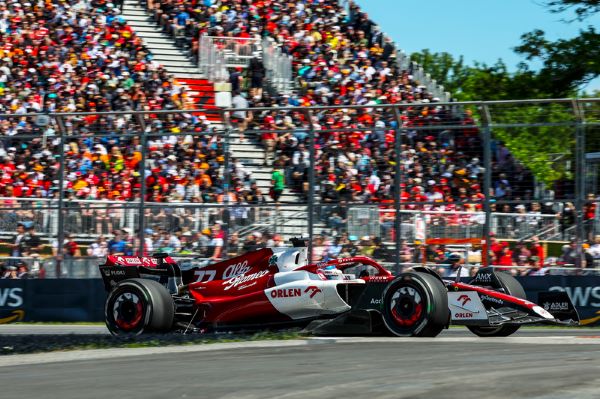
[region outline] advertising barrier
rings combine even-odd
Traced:
[[[543,307],[545,303],[540,303],[538,296],[539,293],[545,291],[559,291],[566,292],[577,309],[582,325],[592,326],[600,324],[600,276],[526,276],[517,278],[524,288],[527,294],[528,300],[538,303]]]
[[[66,322],[103,321],[103,309],[106,296],[101,279],[80,279],[14,280],[0,279],[0,324],[10,323],[20,321],[43,321]],[[568,294],[578,311],[582,324],[587,326],[600,325],[600,276],[528,276],[517,278],[523,286],[527,294],[528,299],[543,306],[538,297],[540,292],[549,291],[562,291]]]
[[[10,323],[20,321],[41,321],[76,322],[103,321],[104,303],[106,296],[101,279],[34,279],[20,280],[0,279],[0,324]]]

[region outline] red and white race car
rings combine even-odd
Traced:
[[[100,269],[108,294],[105,306],[106,325],[113,335],[153,332],[202,332],[235,329],[262,329],[295,326],[302,326],[318,335],[344,335],[393,334],[399,336],[436,336],[451,324],[465,325],[478,336],[508,336],[525,324],[540,323],[571,325],[578,323],[578,316],[567,294],[559,292],[542,293],[538,299],[547,309],[528,301],[521,285],[510,275],[483,267],[468,284],[457,280],[443,280],[433,269],[418,267],[395,276],[372,259],[359,256],[315,264],[308,264],[306,247],[257,250],[228,260],[202,267],[192,267],[183,271],[169,255],[157,254],[153,257],[109,256]]]

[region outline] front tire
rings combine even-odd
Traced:
[[[500,325],[502,326],[494,327],[468,326],[467,327],[470,331],[476,335],[482,337],[506,337],[515,333],[520,327],[520,325]],[[497,272],[496,276],[506,294],[522,299],[527,299],[526,294],[521,284],[512,276],[503,272]]]
[[[135,278],[122,281],[117,286],[108,296],[105,305],[105,320],[107,327],[111,334],[116,336],[131,335],[138,335],[149,332],[156,332],[160,333],[169,331],[172,327],[174,318],[174,303],[172,297],[165,287],[153,280]]]
[[[445,328],[447,328],[449,322],[448,299],[447,290],[441,281],[431,275],[418,272],[407,272],[401,274],[387,286],[383,294],[383,309],[382,314],[385,325],[392,334],[403,337],[411,336],[424,337],[435,337]]]

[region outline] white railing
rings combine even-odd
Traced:
[[[209,80],[213,82],[224,82],[228,80],[229,76],[226,62],[225,53],[218,48],[208,36],[201,36],[199,43],[199,53],[198,62],[199,72],[205,76]]]
[[[262,51],[260,39],[254,38],[220,37],[201,35],[199,41],[199,62],[202,68],[201,73],[213,65],[220,67],[229,68],[238,67],[247,68],[252,58],[259,57]],[[211,64],[211,56],[219,58],[217,64]]]
[[[289,94],[293,87],[292,68],[292,56],[282,53],[281,49],[271,38],[264,38],[262,43],[263,53],[263,61],[266,71],[266,78],[267,80],[275,91],[280,94]]]
[[[401,215],[401,229],[402,239],[413,241],[419,233],[418,224],[420,220],[424,229],[423,234],[427,237],[466,238],[484,237],[485,212],[402,210]],[[549,231],[560,232],[560,224],[555,214],[511,213],[505,213],[491,212],[490,229],[500,239],[524,240]],[[349,207],[347,227],[349,234],[359,236],[372,235],[380,237],[385,240],[392,241],[395,234],[394,209],[380,209],[376,207]],[[376,219],[380,223],[373,223]]]

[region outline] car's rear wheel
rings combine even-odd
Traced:
[[[520,325],[503,325],[496,327],[468,326],[467,327],[470,331],[476,335],[482,337],[504,337],[509,336],[516,332],[520,327]],[[524,289],[520,283],[512,276],[503,272],[495,272],[496,276],[505,293],[512,296],[523,299],[526,299],[526,294]]]
[[[407,272],[401,274],[387,286],[383,294],[383,319],[386,326],[391,333],[398,336],[408,336],[431,337],[437,336],[442,330],[448,326],[449,318],[447,290],[441,281],[430,275],[418,272]]]
[[[167,289],[156,281],[136,278],[122,281],[117,286],[108,296],[105,305],[105,322],[112,335],[137,335],[148,332],[165,332],[170,330],[173,324],[174,314],[174,304],[171,296]]]

